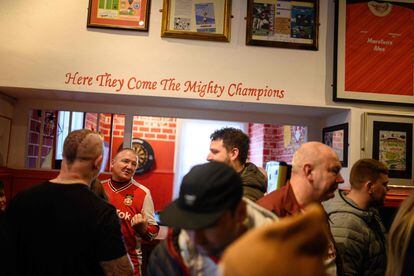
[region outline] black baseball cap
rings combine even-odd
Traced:
[[[243,192],[242,187],[242,181],[239,175],[234,169],[223,163],[219,162],[211,162],[194,166],[189,173],[184,176],[180,189],[179,197],[164,209],[160,214],[160,219],[161,225],[194,230],[205,228],[214,225],[223,214],[242,199]]]

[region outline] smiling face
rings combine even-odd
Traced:
[[[112,179],[115,181],[122,182],[129,181],[133,176],[138,165],[138,158],[136,154],[136,153],[131,150],[124,150],[117,154],[111,163],[112,173]]]

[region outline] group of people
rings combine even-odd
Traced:
[[[7,254],[0,258],[0,266],[7,275],[242,275],[411,275],[414,271],[410,258],[414,253],[414,242],[411,238],[414,222],[414,196],[410,196],[402,205],[391,228],[388,239],[376,207],[383,205],[388,187],[388,169],[381,162],[371,159],[361,159],[351,167],[349,191],[337,191],[338,185],[344,182],[341,173],[341,164],[336,153],[328,146],[318,142],[304,143],[293,155],[291,177],[283,187],[267,194],[267,173],[248,161],[249,137],[239,129],[223,128],[212,133],[207,163],[194,166],[183,178],[178,198],[160,212],[160,224],[169,227],[168,235],[152,252],[145,271],[141,271],[142,265],[141,240],[154,240],[160,228],[155,219],[154,206],[150,191],[133,179],[139,161],[134,149],[121,149],[111,161],[111,178],[102,182],[96,180],[102,164],[103,145],[100,135],[90,130],[79,130],[69,133],[64,143],[62,166],[57,177],[20,193],[9,202],[6,211],[0,211],[0,243]]]

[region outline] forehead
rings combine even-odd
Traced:
[[[121,152],[115,157],[115,161],[124,160],[122,159],[136,160],[136,161],[138,160],[138,156],[134,152],[127,150]]]
[[[336,153],[334,152],[332,152],[324,158],[325,163],[330,167],[338,167],[342,168],[341,162],[340,162],[338,157]]]
[[[210,146],[212,148],[225,148],[223,142],[223,140],[219,139],[221,140],[215,140],[211,141]]]

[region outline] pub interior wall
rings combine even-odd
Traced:
[[[18,100],[13,107],[0,98],[0,114],[7,113],[13,117],[11,148],[12,153],[8,167],[23,168],[28,113],[31,108],[56,108],[93,112],[109,112],[126,114],[127,122],[133,115],[164,116],[201,119],[201,118],[269,123],[289,123],[309,126],[309,140],[321,140],[321,127],[336,123],[350,122],[349,164],[355,162],[360,156],[360,139],[361,115],[365,112],[395,113],[413,115],[413,108],[407,107],[384,106],[361,104],[333,103],[332,96],[334,0],[320,1],[319,51],[313,51],[245,46],[245,29],[246,1],[233,0],[232,16],[231,41],[227,43],[160,38],[162,0],[154,0],[151,4],[150,28],[148,33],[120,30],[86,29],[88,1],[72,1],[63,3],[58,1],[41,1],[28,9],[25,1],[6,1],[0,10],[0,58],[0,88],[14,87],[44,89],[58,92],[67,91],[73,93],[88,92],[95,103],[64,101],[58,97],[50,97],[44,100],[30,98],[29,91],[24,91],[25,97],[17,96]],[[225,84],[242,82],[246,86],[260,88],[266,86],[285,90],[285,97],[280,99],[235,98],[227,97],[220,98],[210,95],[203,98],[196,94],[176,93],[159,89],[154,91],[117,90],[107,87],[65,84],[65,74],[76,73],[94,76],[107,72],[116,77],[127,78],[133,76],[142,79],[158,81],[164,78],[175,78],[180,81],[197,80],[204,82],[212,81]],[[277,105],[272,115],[258,112],[245,113],[241,112],[236,114],[230,110],[197,109],[190,104],[185,109],[174,107],[158,107],[159,97],[173,97],[189,99],[244,102],[323,107],[342,107],[350,110],[345,114],[329,116],[324,119],[302,117],[298,106],[296,116],[277,115]],[[150,98],[148,106],[126,106],[116,102],[119,94],[141,95]],[[113,94],[113,100],[109,103],[99,103],[99,93]],[[125,133],[131,132],[132,126],[126,126]]]

